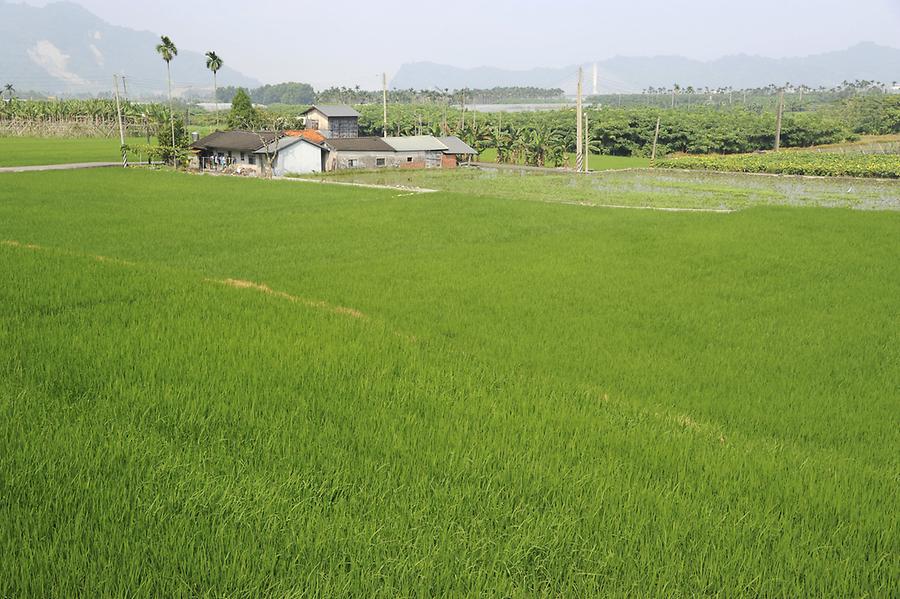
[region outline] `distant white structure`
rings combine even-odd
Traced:
[[[196,106],[208,112],[221,111],[226,111],[231,109],[231,103],[225,103],[201,102],[196,104]],[[263,109],[267,108],[267,105],[254,103],[253,107]]]

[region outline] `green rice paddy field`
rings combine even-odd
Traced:
[[[0,137],[0,167],[82,163],[87,162],[117,162],[121,160],[120,143],[118,137],[114,139],[104,138],[48,138],[26,137]],[[128,144],[136,147],[147,146],[146,138],[133,137],[125,140]],[[143,160],[142,156],[132,152],[130,160]],[[155,138],[151,138],[151,142],[155,144]]]
[[[112,169],[0,175],[0,597],[129,596],[279,597],[600,596],[891,597],[900,578],[900,213],[896,211],[760,205],[729,213],[624,210],[517,200],[512,189],[415,194],[389,190]],[[666,196],[691,203],[691,187],[675,185]]]

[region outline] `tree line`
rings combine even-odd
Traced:
[[[430,90],[398,89],[388,90],[388,102],[396,104],[418,104],[423,103],[456,104],[464,105],[473,103],[488,104],[536,102],[554,102],[564,100],[564,90],[522,86],[513,87],[496,87],[488,89],[465,89],[461,90],[437,89]],[[349,104],[354,105],[377,104],[383,102],[383,90],[363,90],[360,86],[350,87],[333,87],[317,92],[307,83],[288,82],[272,85],[266,85],[246,91],[254,103],[263,104],[309,105],[317,103],[326,104]],[[239,87],[227,86],[219,89],[216,97],[219,102],[230,103],[238,91]]]
[[[585,112],[588,118],[589,148],[592,153],[623,156],[649,156],[653,143],[657,118],[661,120],[658,153],[725,154],[745,153],[773,149],[776,117],[774,112],[757,112],[738,106],[727,109],[699,106],[689,110],[647,108],[588,107]],[[478,150],[495,149],[498,161],[560,166],[576,146],[576,112],[569,108],[552,111],[517,113],[484,113],[430,105],[406,106],[389,106],[388,133],[392,135],[457,135]],[[859,135],[900,133],[900,95],[879,95],[848,98],[814,111],[788,112],[783,118],[782,147],[805,147],[855,140]],[[361,106],[360,135],[382,135],[383,117],[378,106]]]

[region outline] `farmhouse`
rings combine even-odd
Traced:
[[[239,131],[217,131],[205,137],[194,142],[191,147],[196,152],[199,169],[220,168],[234,165],[239,166],[257,167],[258,157],[254,151],[277,138],[277,134],[273,132],[263,132]]]
[[[274,157],[273,169],[275,176],[281,176],[287,173],[299,173],[320,172],[324,170],[325,148],[317,142],[315,136],[305,135],[288,136],[282,137],[274,132],[230,131],[217,131],[193,143],[192,147],[196,156],[195,166],[201,170],[233,170],[238,173],[247,172],[264,173],[268,165],[267,154]]]
[[[457,137],[438,138],[430,136],[392,137],[326,137],[321,130],[306,129],[282,134],[271,132],[234,131],[216,132],[196,141],[192,146],[196,157],[194,165],[201,170],[224,170],[241,174],[254,173],[263,174],[267,171],[269,158],[273,159],[272,170],[275,177],[291,173],[299,174],[349,169],[402,168],[455,168],[460,157],[468,157],[477,152]]]
[[[452,148],[434,136],[411,136],[409,137],[370,137],[339,139],[326,139],[323,145],[329,153],[325,163],[327,171],[357,168],[453,168],[457,165],[456,156],[470,154],[476,151],[457,138],[452,138]]]
[[[329,153],[326,162],[326,170],[330,171],[337,170],[359,168],[376,168],[399,165],[398,159],[393,148],[385,142],[384,138],[376,137],[357,137],[355,138],[337,138],[327,139],[324,145]]]
[[[319,131],[327,138],[355,138],[359,136],[359,127],[358,122],[360,114],[350,106],[342,105],[314,105],[302,114],[305,119],[306,128]]]

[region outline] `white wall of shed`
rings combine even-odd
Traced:
[[[287,147],[279,152],[274,167],[275,176],[283,176],[287,173],[295,173],[300,174],[317,172],[321,172],[322,168],[322,149],[304,142],[299,142]]]

